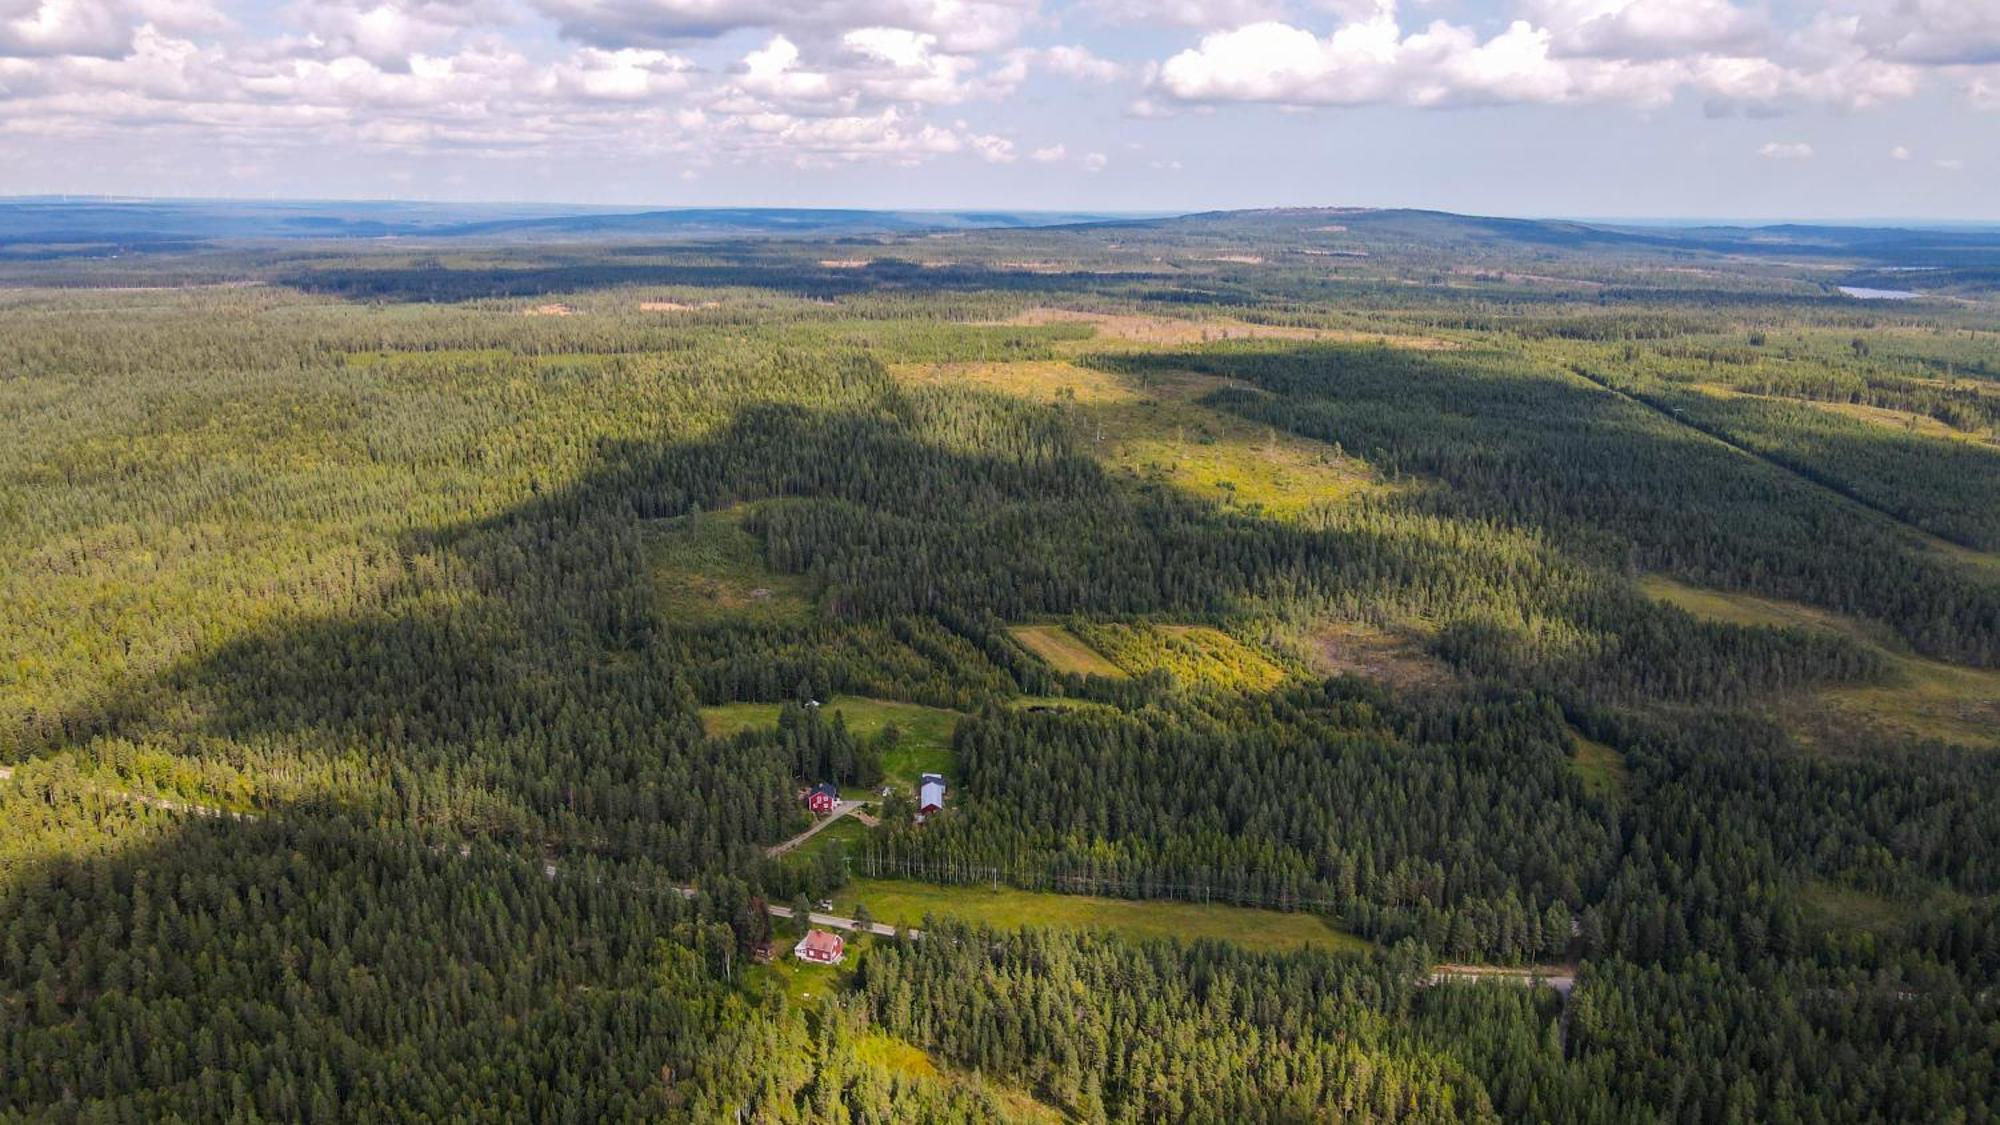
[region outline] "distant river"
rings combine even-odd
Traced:
[[[1920,296],[1917,292],[1898,289],[1887,289],[1851,286],[1838,286],[1839,291],[1848,296],[1865,300],[1905,300],[1914,299]]]

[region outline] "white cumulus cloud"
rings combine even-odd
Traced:
[[[1780,142],[1774,141],[1764,144],[1759,150],[1759,155],[1767,159],[1778,160],[1803,160],[1812,158],[1815,154],[1811,144],[1800,142]]]
[[[1258,102],[1298,106],[1408,105],[1434,107],[1506,104],[1623,103],[1641,107],[1661,106],[1685,92],[1705,101],[1712,113],[1774,113],[1814,104],[1860,109],[1911,97],[1922,87],[1923,71],[1900,40],[1870,39],[1866,18],[1821,13],[1802,23],[1779,29],[1765,12],[1722,0],[1521,0],[1516,18],[1494,33],[1440,19],[1407,26],[1396,0],[1367,0],[1339,6],[1347,14],[1326,31],[1270,20],[1208,33],[1195,45],[1165,59],[1156,70],[1153,89],[1180,103]],[[1922,9],[1932,0],[1893,0],[1900,5]],[[1977,78],[1966,87],[1978,98]]]

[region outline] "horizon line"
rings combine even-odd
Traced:
[[[1304,210],[1397,211],[1427,212],[1465,217],[1619,225],[1760,227],[1793,224],[1845,226],[2000,226],[2000,217],[1930,217],[1851,214],[1836,215],[1602,214],[1461,211],[1443,207],[1403,204],[1277,203],[1251,205],[1166,208],[1018,207],[1002,205],[943,205],[927,206],[743,203],[592,203],[569,200],[485,199],[378,196],[316,196],[142,195],[106,192],[36,192],[0,195],[0,205],[29,202],[170,204],[417,206],[481,208],[533,208],[615,213],[727,210],[731,211],[946,215],[988,212],[1027,215],[1056,215],[1113,218],[1157,218]]]

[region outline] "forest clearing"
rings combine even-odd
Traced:
[[[2000,749],[2000,672],[1951,664],[1911,653],[1883,630],[1812,607],[1744,594],[1699,589],[1656,574],[1641,579],[1641,587],[1651,596],[1705,618],[1740,625],[1821,630],[1848,637],[1880,655],[1890,671],[1884,683],[1825,688],[1816,697],[1843,721],[1875,724],[1916,737],[1931,738],[1970,747]]]

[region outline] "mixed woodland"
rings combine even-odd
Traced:
[[[214,246],[126,259],[5,263],[0,322],[0,1120],[1431,1121],[1990,1121],[2000,1116],[2000,343],[1992,294],[1862,303],[1834,288],[1869,262],[1743,259],[1688,246],[1562,244],[1493,225],[1279,213],[1117,227],[851,240],[294,251]],[[764,962],[800,932],[766,908],[832,896],[857,876],[919,883],[946,905],[989,888],[1316,914],[1360,948],[1282,950],[937,913],[912,934],[855,939],[840,971]],[[814,822],[798,791],[823,780],[869,800],[880,825],[771,855]],[[820,705],[840,697],[941,717],[936,737]],[[948,808],[918,824],[904,779],[943,768]],[[1562,990],[1455,977],[1459,965],[1574,981]],[[748,704],[772,717],[717,727]]]

